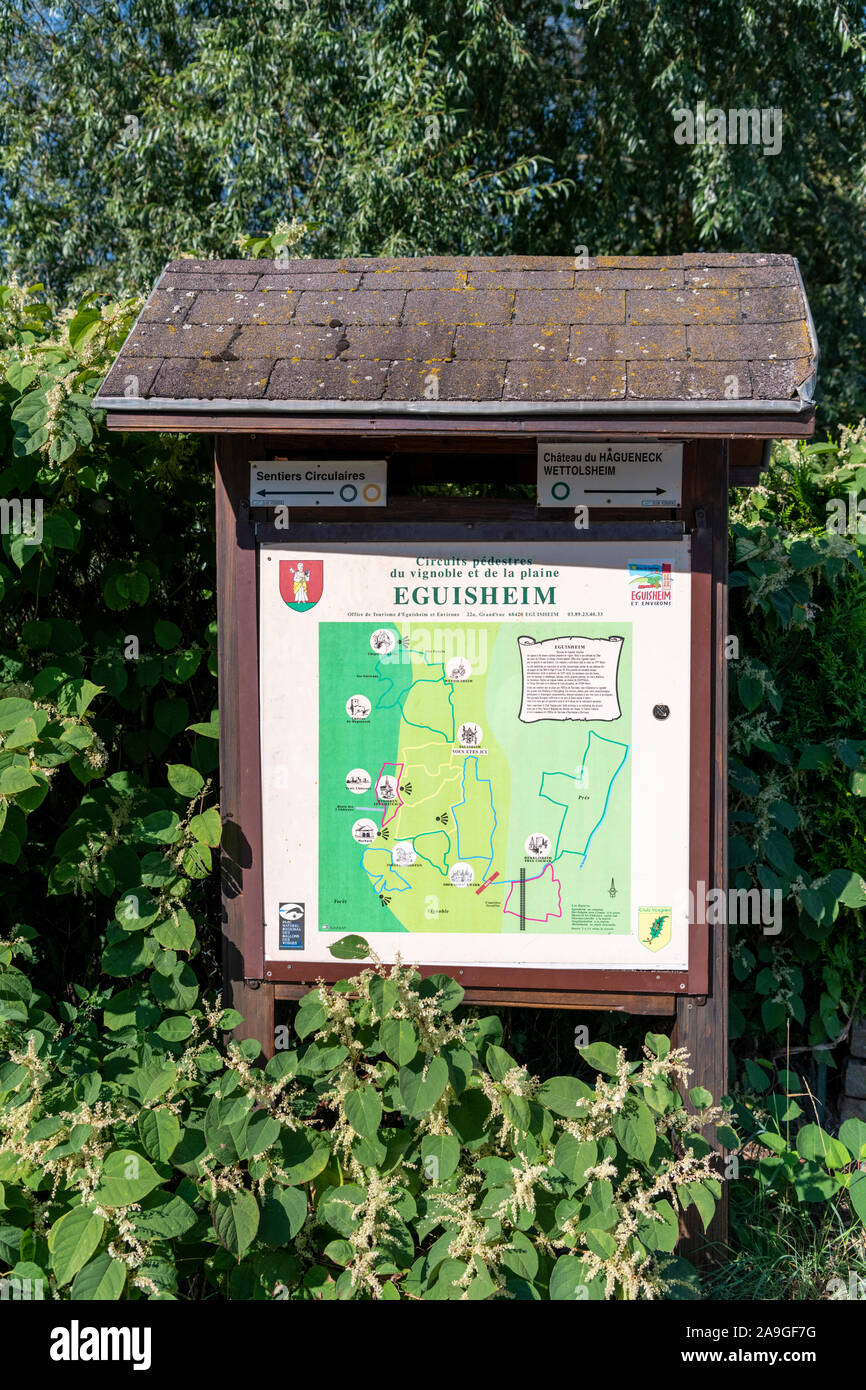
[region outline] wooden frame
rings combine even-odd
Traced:
[[[216,453],[219,658],[221,729],[220,754],[223,818],[223,897],[226,980],[231,994],[245,996],[241,1012],[256,1015],[251,1030],[269,1051],[273,1032],[258,1015],[272,1018],[274,998],[298,997],[313,981],[352,977],[364,963],[311,964],[264,960],[261,855],[261,791],[258,737],[258,641],[257,546],[263,540],[319,541],[351,538],[362,525],[364,539],[518,540],[656,540],[692,532],[690,883],[723,884],[713,873],[713,754],[718,735],[714,725],[714,652],[720,645],[715,629],[716,551],[712,521],[726,449],[717,443],[685,441],[683,508],[647,519],[646,514],[626,508],[575,534],[569,510],[539,509],[527,499],[433,499],[402,496],[400,470],[392,474],[392,499],[371,523],[367,512],[348,513],[332,509],[292,509],[289,530],[275,529],[264,510],[249,514],[247,497],[250,461],[266,452],[286,456],[286,436],[218,436]],[[685,1000],[706,998],[712,972],[707,925],[691,923],[688,971],[561,969],[425,966],[422,973],[452,972],[474,1002],[667,1013]],[[535,460],[522,440],[521,459],[499,460],[472,448],[474,440],[453,472],[526,480]],[[412,451],[401,461],[412,482],[441,477],[441,468]],[[381,452],[380,440],[353,441],[352,453]],[[305,443],[291,438],[290,452],[305,453]]]
[[[110,428],[127,432],[159,430],[219,435],[303,435],[325,437],[329,444],[344,440],[353,448],[361,436],[416,436],[439,442],[439,448],[453,449],[455,436],[461,444],[473,437],[479,441],[528,439],[533,445],[537,437],[662,439],[773,439],[809,437],[814,431],[814,417],[807,413],[732,415],[707,413],[676,416],[677,402],[670,402],[671,415],[636,414],[619,417],[597,414],[521,416],[516,405],[514,417],[489,416],[450,418],[444,416],[365,414],[361,412],[341,419],[330,413],[277,417],[269,413],[189,411],[179,402],[177,411],[111,411]]]
[[[247,502],[249,460],[265,452],[303,454],[323,447],[325,421],[316,420],[309,434],[269,430],[267,434],[224,433],[216,437],[216,517],[218,594],[224,973],[226,1003],[238,1008],[244,1019],[235,1036],[256,1038],[267,1057],[274,1053],[275,1003],[299,998],[310,987],[307,981],[265,975],[262,902],[260,780],[258,730],[257,524],[250,515]],[[608,512],[592,533],[610,539],[664,538],[688,530],[692,535],[692,597],[690,879],[727,890],[727,513],[729,484],[750,481],[764,454],[764,429],[741,430],[749,439],[699,438],[695,421],[685,439],[682,505],[677,512],[655,513],[651,523],[633,511]],[[670,984],[660,977],[676,972],[651,972],[633,989],[619,970],[577,989],[574,971],[567,992],[555,980],[478,981],[459,973],[469,1004],[626,1012],[675,1019],[673,1042],[689,1051],[693,1078],[719,1098],[727,1093],[728,1029],[727,926],[690,924],[690,971]],[[422,429],[386,439],[378,428],[326,432],[330,452],[383,453],[411,460],[411,481],[440,480],[442,472],[437,454],[455,449],[454,439]],[[473,480],[530,481],[534,470],[534,439],[463,434],[463,463],[449,462]],[[530,525],[563,531],[563,517],[525,501],[486,501],[486,521],[476,524],[475,537],[506,539]],[[439,501],[434,509],[425,499],[405,496],[399,470],[393,470],[389,513],[395,522],[426,528],[430,514],[466,520],[464,500]],[[729,1191],[725,1185],[707,1235],[698,1230],[694,1208],[686,1214],[687,1239],[682,1251],[704,1257],[727,1239]],[[344,978],[364,967],[338,964],[318,968],[318,978]],[[647,421],[646,437],[684,437],[684,433]],[[345,523],[345,514],[321,509],[314,518],[318,529],[330,522]],[[293,518],[309,525],[313,515],[293,511]],[[596,436],[615,437],[618,432],[596,427]],[[711,1128],[706,1138],[719,1148]]]

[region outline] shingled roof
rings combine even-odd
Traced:
[[[598,257],[579,270],[571,257],[431,257],[398,259],[175,261],[167,266],[96,397],[109,410],[160,412],[178,408],[253,414],[296,411],[436,414],[453,408],[532,415],[556,407],[561,413],[630,411],[653,402],[658,410],[707,409],[753,412],[809,413],[817,365],[817,344],[797,262],[787,255],[695,253],[669,257]]]

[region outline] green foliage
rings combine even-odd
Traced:
[[[201,1001],[185,1010],[191,1035],[175,1040],[152,1026],[165,1009],[156,969],[127,992],[129,1021],[116,1031],[92,1027],[100,993],[66,1011],[75,1045],[13,960],[32,958],[34,933],[0,944],[0,992],[21,1002],[17,1016],[0,1022],[0,1045],[10,1059],[0,1071],[0,1165],[5,1223],[0,1230],[0,1262],[19,1275],[24,1258],[56,1297],[95,1300],[216,1296],[233,1299],[588,1299],[678,1296],[695,1280],[684,1261],[670,1259],[679,1235],[677,1212],[693,1202],[708,1222],[720,1192],[709,1149],[696,1128],[719,1116],[706,1105],[698,1116],[686,1111],[678,1089],[687,1071],[683,1052],[645,1050],[642,1062],[630,1063],[622,1049],[604,1060],[607,1075],[563,1076],[541,1084],[492,1039],[501,1035],[480,1020],[456,1018],[454,982],[432,987],[410,967],[366,968],[357,980],[310,991],[298,1011],[297,1045],[260,1064],[258,1043],[219,1042],[235,1017]],[[417,1041],[418,1053],[403,1067],[390,1060],[379,1035],[390,1024],[407,1024]]]
[[[862,344],[864,260],[862,170],[866,132],[861,15],[831,0],[735,1],[696,12],[685,0],[508,1],[339,0],[189,0],[181,6],[158,0],[60,0],[51,6],[6,5],[0,12],[0,179],[0,255],[21,279],[48,281],[54,294],[84,294],[98,281],[119,295],[151,284],[167,260],[181,254],[230,257],[238,245],[252,255],[576,254],[669,254],[700,249],[792,253],[800,258],[822,345],[821,405],[832,423],[866,413]],[[757,144],[676,144],[676,110],[715,107],[781,111],[782,147],[768,157]],[[96,323],[94,305],[84,302],[71,321],[72,346],[87,343]],[[88,415],[69,407],[70,432],[55,448],[69,452]]]
[[[239,243],[256,254],[382,254],[492,249],[510,218],[542,226],[541,208],[573,186],[573,168],[552,175],[545,150],[566,133],[571,101],[570,38],[548,8],[522,3],[504,8],[484,1],[465,9],[434,0],[352,1],[348,8],[331,0],[300,6],[276,0],[194,0],[178,8],[152,0],[128,0],[121,13],[109,0],[93,0],[86,9],[62,3],[62,42],[52,41],[54,18],[8,11],[0,20],[0,46],[8,79],[0,89],[0,118],[5,138],[0,160],[5,197],[0,214],[0,243],[7,262],[32,279],[49,277],[58,292],[90,286],[94,264],[116,292],[149,283],[173,253],[231,255]],[[284,219],[286,232],[247,237]]]
[[[751,1096],[734,1103],[733,1116],[743,1141],[732,1131],[726,1134],[720,1128],[720,1138],[750,1155],[742,1159],[740,1176],[755,1180],[762,1195],[778,1204],[790,1200],[804,1207],[820,1205],[829,1209],[840,1226],[866,1227],[866,1123],[850,1118],[841,1125],[838,1138],[830,1135],[820,1124],[806,1121],[798,1099],[805,1095],[799,1076],[787,1070],[778,1077],[783,1088],[768,1095]],[[769,1067],[767,1080],[773,1074]]]
[[[860,780],[866,767],[866,577],[855,499],[852,510],[848,496],[866,483],[863,426],[832,443],[776,446],[772,466],[755,489],[741,493],[732,509],[731,617],[740,648],[731,662],[729,864],[734,888],[782,894],[781,921],[732,925],[732,1036],[749,1051],[763,1035],[782,1043],[790,1023],[794,1041],[820,1047],[839,1038],[862,990],[866,888],[866,810]],[[846,530],[838,530],[839,503],[844,502]]]
[[[138,302],[98,306],[93,294],[55,322],[38,298],[38,286],[30,290],[0,289],[5,341],[0,356],[0,438],[4,447],[0,493],[43,513],[32,534],[14,524],[0,541],[0,882],[6,920],[29,929],[46,913],[53,924],[45,939],[40,983],[71,1010],[79,1003],[71,979],[89,996],[105,976],[110,987],[98,1003],[106,1026],[119,1035],[148,1019],[150,1006],[126,986],[149,968],[158,972],[161,1003],[180,1012],[192,1006],[199,988],[185,961],[206,950],[205,977],[216,978],[212,936],[196,933],[215,898],[211,861],[221,833],[212,790],[217,761],[210,490],[206,453],[195,440],[109,435],[89,402],[133,320]],[[183,498],[176,487],[183,471]]]

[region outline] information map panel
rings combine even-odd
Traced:
[[[689,861],[690,542],[686,539],[660,542],[507,542],[471,548],[463,543],[268,543],[260,548],[260,674],[265,952],[268,961],[326,962],[334,939],[353,932],[369,938],[379,958],[425,964],[683,971],[688,965]]]

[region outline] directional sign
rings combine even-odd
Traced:
[[[351,460],[313,461],[300,459],[251,462],[250,480],[250,507],[271,507],[285,505],[297,507],[360,507],[383,506],[387,504],[387,460]]]
[[[538,443],[537,480],[538,505],[550,507],[676,507],[680,504],[683,445],[603,442],[573,444],[554,442]]]

